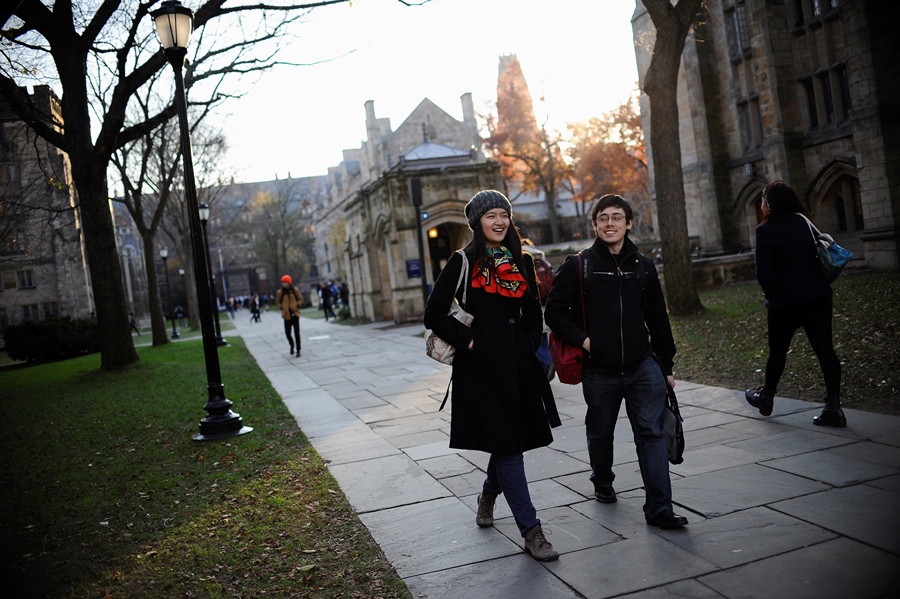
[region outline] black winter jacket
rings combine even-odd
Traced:
[[[832,293],[832,289],[823,272],[815,241],[808,224],[799,214],[783,214],[759,224],[756,230],[756,276],[766,298],[767,308],[777,308],[799,304],[814,300]]]
[[[626,238],[620,255],[623,259],[620,268],[605,243],[598,239],[586,253],[590,275],[588,284],[584,287],[586,312],[592,352],[585,357],[584,368],[611,375],[631,374],[648,356],[655,355],[666,375],[671,375],[676,351],[659,278],[652,260],[640,253],[634,243]],[[570,257],[558,270],[548,300],[544,316],[547,326],[567,344],[582,347],[587,334],[582,327],[581,302],[579,296],[579,281],[582,277],[576,257]]]
[[[470,261],[467,300],[463,308],[475,317],[470,329],[447,315],[454,296],[461,302],[462,291],[454,292],[463,265],[459,253],[453,253],[436,282],[424,314],[425,326],[457,349],[452,368],[452,405],[450,447],[508,455],[548,445],[552,442],[551,426],[560,426],[560,421],[550,385],[535,353],[540,344],[542,331],[541,308],[537,295],[528,290],[521,298],[510,298],[470,287],[473,265]],[[532,283],[532,291],[537,289],[533,259],[525,253],[525,275]],[[469,352],[468,343],[474,340],[473,349]]]

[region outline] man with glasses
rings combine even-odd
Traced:
[[[559,269],[550,292],[545,313],[546,324],[566,343],[584,349],[582,384],[587,410],[585,419],[588,450],[596,501],[613,504],[617,499],[613,484],[614,431],[623,397],[633,434],[645,491],[644,513],[648,524],[668,529],[684,526],[689,521],[673,511],[666,439],[663,431],[666,385],[675,386],[672,372],[675,347],[661,286],[653,261],[640,253],[628,235],[633,226],[633,211],[628,202],[618,195],[605,195],[596,201],[591,211],[592,226],[597,238],[591,247],[580,252],[582,269],[577,259],[569,259]],[[583,300],[588,331],[581,330]]]

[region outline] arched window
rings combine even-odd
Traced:
[[[815,220],[822,230],[834,234],[840,234],[847,237],[852,236],[864,229],[864,225],[858,180],[851,175],[845,174],[837,178],[827,189],[815,208]]]

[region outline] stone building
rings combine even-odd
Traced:
[[[483,156],[471,96],[468,92],[461,96],[463,121],[457,120],[425,98],[396,130],[392,130],[389,119],[376,117],[373,101],[365,102],[366,136],[360,148],[344,151],[342,163],[328,170],[329,195],[315,217],[316,258],[320,280],[345,280],[349,283],[352,314],[376,321],[389,320],[402,322],[421,318],[424,310],[421,276],[430,286],[453,251],[468,241],[470,233],[464,215],[464,205],[478,190],[502,187],[498,165]],[[419,262],[417,217],[410,190],[413,178],[421,188],[421,226],[428,242],[424,244],[424,265]]]
[[[93,310],[93,297],[68,156],[33,133],[4,102],[0,100],[0,331],[11,324],[57,317],[88,318]],[[61,109],[59,100],[48,86],[35,86],[29,99],[61,123]]]
[[[298,178],[289,174],[287,178],[253,183],[234,183],[201,190],[201,202],[207,202],[211,208],[208,234],[213,273],[218,277],[217,292],[223,300],[228,297],[245,297],[255,294],[274,295],[281,285],[280,278],[286,272],[274,272],[264,256],[259,255],[260,235],[267,228],[259,226],[259,221],[272,216],[258,206],[262,198],[276,199],[286,218],[296,219],[311,226],[313,213],[322,205],[327,194],[327,179],[324,175]],[[305,297],[317,280],[315,266],[307,264],[302,273],[296,265],[282,265],[293,278]],[[296,245],[300,241],[295,238],[290,241]]]
[[[814,223],[856,254],[855,262],[877,269],[898,269],[898,223],[900,213],[900,45],[892,29],[900,17],[900,3],[877,0],[707,0],[705,18],[687,40],[682,59],[678,91],[681,145],[689,232],[707,257],[749,249],[753,247],[762,189],[769,181],[782,179],[798,191],[813,214]],[[639,75],[643,77],[651,59],[647,42],[654,26],[640,0],[632,19]],[[649,141],[649,100],[642,97],[642,110],[652,180],[653,149]]]

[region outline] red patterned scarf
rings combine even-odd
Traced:
[[[472,283],[472,288],[480,288],[489,293],[498,293],[503,296],[517,298],[522,297],[527,287],[526,281],[518,269],[511,253],[506,247],[500,246],[496,248],[486,248],[486,255],[478,262],[478,268],[473,270]]]

